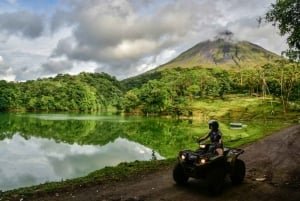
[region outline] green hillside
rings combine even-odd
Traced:
[[[224,39],[219,39],[214,41],[207,41],[201,42],[184,52],[174,59],[169,62],[158,67],[157,70],[161,70],[169,68],[174,68],[179,67],[186,68],[198,66],[209,68],[217,67],[229,69],[249,68],[261,65],[268,63],[272,63],[277,60],[282,59],[281,57],[259,46],[249,42],[245,41],[235,42],[237,43],[225,41]]]
[[[112,107],[116,108],[120,107],[120,98],[123,94],[120,82],[113,77],[105,73],[85,73],[83,72],[78,75],[59,74],[53,78],[45,78],[32,81],[31,80],[24,82],[7,82],[3,80],[0,81],[0,111],[105,111]]]

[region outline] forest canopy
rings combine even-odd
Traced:
[[[236,71],[217,68],[205,68],[201,67],[185,68],[176,68],[159,71],[150,72],[143,75],[121,81],[105,73],[81,73],[77,75],[60,74],[53,78],[46,78],[33,81],[19,82],[12,82],[0,81],[0,111],[106,111],[112,109],[116,111],[127,112],[137,112],[145,114],[174,115],[188,115],[192,106],[195,101],[200,101],[204,98],[210,97],[217,98],[223,98],[229,94],[241,94],[261,96],[268,96],[279,99],[281,101],[284,111],[288,110],[289,102],[296,102],[300,100],[300,68],[298,63],[283,60],[276,63],[270,63],[254,68],[243,69]]]
[[[35,81],[18,82],[18,83],[2,81],[0,83],[0,110],[5,111],[23,110],[28,111],[92,111],[105,110],[111,106],[118,108],[120,103],[119,102],[122,95],[121,87],[119,81],[107,74],[103,73],[81,73],[78,75],[74,76],[66,74],[64,75],[60,74],[53,78],[39,79]]]

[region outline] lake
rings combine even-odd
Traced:
[[[122,162],[128,162],[138,160],[149,160],[176,157],[178,150],[186,148],[194,149],[198,146],[194,141],[194,136],[203,136],[208,132],[207,121],[183,120],[154,117],[141,117],[106,114],[78,114],[70,113],[48,114],[18,113],[0,113],[0,150],[1,154],[0,181],[0,190],[4,191],[22,187],[30,186],[52,181],[57,181],[84,176],[93,171],[109,166],[114,166]],[[220,122],[220,127],[224,135],[224,140],[228,145],[237,146],[245,141],[252,141],[283,126],[280,122],[248,122],[246,127],[240,130],[230,129],[229,120]]]

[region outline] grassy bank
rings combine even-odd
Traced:
[[[168,167],[170,167],[175,163],[176,159],[172,157],[172,159],[161,160],[145,161],[137,161],[129,163],[122,163],[117,166],[113,167],[108,167],[95,171],[91,173],[86,176],[68,180],[57,182],[50,182],[30,187],[21,188],[14,190],[7,191],[0,194],[0,200],[21,200],[27,197],[36,196],[51,193],[67,192],[70,189],[74,189],[84,187],[91,186],[97,183],[100,183],[113,181],[117,181],[138,176],[139,177],[144,174],[148,174],[154,171]]]
[[[294,112],[296,108],[291,105],[290,111],[284,115],[283,111],[282,106],[279,99],[275,99],[271,97],[261,97],[249,96],[241,94],[241,95],[236,94],[234,95],[227,95],[223,97],[223,99],[211,97],[194,101],[192,105],[193,115],[194,117],[203,119],[218,118],[216,119],[244,120],[261,119],[259,120],[274,119],[290,119],[289,115],[296,115]]]

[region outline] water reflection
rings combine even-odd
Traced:
[[[24,115],[18,115],[20,116],[24,116],[27,118],[29,117],[44,120],[62,121],[69,120],[75,120],[82,121],[86,120],[90,121],[90,120],[95,121],[99,121],[122,122],[131,122],[133,119],[133,118],[130,120],[125,118],[125,117],[113,115],[98,115],[100,116],[94,115],[87,115],[79,114],[81,115],[73,114],[29,114],[31,115],[26,114]],[[137,122],[137,118],[133,120]],[[142,121],[140,120],[138,120],[138,121]]]
[[[160,159],[162,155],[164,158],[176,157],[178,150],[187,149],[196,149],[197,145],[194,140],[194,136],[203,136],[207,134],[207,121],[189,121],[177,119],[172,119],[149,117],[134,117],[96,114],[69,114],[65,113],[55,114],[41,114],[25,113],[21,114],[7,113],[0,113],[0,149],[1,155],[0,160],[1,164],[0,171],[0,190],[5,190],[42,183],[46,182],[83,176],[97,169],[100,169],[106,166],[113,166],[121,162],[139,160],[148,160],[152,158],[152,149],[159,153],[155,158]],[[223,133],[224,142],[226,146],[237,146],[243,142],[249,142],[263,136],[273,130],[282,127],[282,122],[269,122],[265,124],[262,122],[247,122],[248,127],[241,130],[236,130],[230,129],[229,124],[220,120],[220,126]]]
[[[103,146],[84,145],[61,143],[56,143],[54,140],[34,137],[31,137],[27,140],[20,135],[16,134],[10,139],[7,138],[0,142],[0,150],[1,156],[0,161],[1,165],[0,170],[0,189],[5,191],[6,190],[43,183],[49,181],[57,181],[63,179],[73,178],[83,176],[95,170],[100,169],[106,166],[114,166],[124,161],[145,160],[149,160],[153,157],[152,150],[138,143],[130,141],[124,138],[117,138],[112,142],[110,142]],[[163,159],[160,155],[156,153],[156,159]]]

